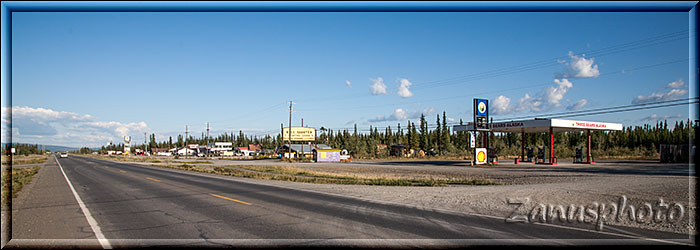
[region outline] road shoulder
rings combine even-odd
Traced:
[[[52,243],[49,239],[80,240],[94,240],[97,245],[96,238],[72,193],[55,160],[51,159],[45,163],[29,185],[25,187],[13,201],[11,213],[12,231],[12,237],[7,245],[11,247],[26,247],[27,242],[34,246]],[[85,245],[85,241],[78,245]]]

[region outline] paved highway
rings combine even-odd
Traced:
[[[551,225],[507,223],[501,218],[419,209],[414,207],[373,202],[323,193],[278,187],[271,181],[269,185],[257,184],[235,178],[107,161],[90,158],[72,156],[58,160],[62,174],[75,196],[95,236],[104,248],[140,245],[149,245],[224,244],[256,246],[265,245],[309,244],[313,245],[430,246],[436,247],[475,244],[564,244],[581,243],[586,244],[637,243],[642,244],[669,243],[644,238],[659,238],[654,234],[642,236],[639,232],[618,231],[613,233]],[[21,232],[13,231],[14,239],[21,239]]]

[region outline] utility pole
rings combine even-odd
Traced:
[[[281,148],[283,146],[284,142],[284,137],[283,130],[284,132],[283,123],[281,123],[281,139],[280,144],[282,144],[278,147]],[[278,152],[279,154],[279,151]]]
[[[291,124],[292,120],[292,112],[294,112],[292,108],[292,105],[295,104],[291,101],[289,101],[290,106],[289,111],[289,133],[290,135],[288,136],[289,144],[289,153],[288,158],[291,159],[291,150],[292,142],[291,144],[292,126]]]
[[[184,144],[185,152],[185,157],[187,160],[188,156],[188,146],[187,142],[188,136],[188,127],[186,124],[186,128],[185,145]]]
[[[148,152],[147,136],[147,132],[144,132],[144,154],[145,156],[146,152]]]
[[[205,142],[206,140],[206,145],[204,146],[209,147],[208,142],[209,144],[209,122],[207,122],[207,131],[206,138]],[[207,149],[207,156],[211,155],[210,154],[210,149]]]

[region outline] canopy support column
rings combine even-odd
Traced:
[[[553,129],[551,126],[549,129],[550,140],[549,155],[549,165],[557,165],[556,161],[555,163],[554,160],[554,152],[553,154],[554,146],[554,142]]]
[[[524,161],[525,153],[525,134],[523,130],[521,133],[521,161]]]
[[[590,129],[588,129],[587,132],[587,163],[590,164],[594,164],[596,163],[592,162],[591,151],[591,140]]]

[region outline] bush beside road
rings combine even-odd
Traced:
[[[31,155],[16,155],[12,156],[12,164],[13,166],[30,164],[34,164],[45,163],[49,158],[49,156],[45,155],[40,155],[35,154]],[[10,157],[5,155],[2,155],[2,165],[9,165],[10,163]]]
[[[40,167],[36,166],[34,167],[28,168],[12,169],[11,176],[11,181],[10,179],[10,175],[7,175],[4,170],[2,173],[2,206],[5,207],[10,205],[9,202],[10,194],[14,198],[16,198],[18,192],[22,189],[24,185],[28,184],[32,179],[35,174],[39,171]],[[10,189],[10,183],[12,183],[12,187]]]

